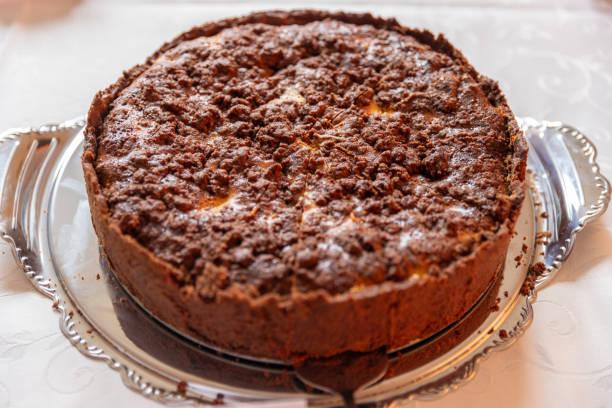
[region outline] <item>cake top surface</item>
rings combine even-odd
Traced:
[[[244,24],[182,42],[162,53],[111,102],[97,136],[95,168],[110,214],[122,230],[161,259],[175,266],[175,282],[207,299],[235,284],[251,294],[306,292],[320,287],[333,294],[353,291],[385,281],[399,281],[443,273],[445,266],[472,252],[481,242],[491,238],[511,213],[512,199],[509,178],[513,151],[505,112],[486,96],[486,86],[462,60],[436,50],[407,33],[326,19],[301,25]]]

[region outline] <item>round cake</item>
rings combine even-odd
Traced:
[[[284,361],[329,356],[348,351],[393,350],[434,334],[463,315],[489,287],[502,263],[523,200],[527,144],[497,83],[479,74],[443,36],[403,27],[394,20],[357,14],[302,10],[261,12],[198,26],[164,45],[142,64],[127,71],[118,81],[95,96],[88,115],[82,160],[93,223],[101,246],[119,280],[144,307],[162,321],[193,338],[232,353]]]

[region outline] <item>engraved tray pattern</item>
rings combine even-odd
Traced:
[[[255,391],[208,381],[203,383],[173,367],[148,361],[134,350],[120,346],[101,328],[102,324],[91,317],[91,305],[83,303],[82,292],[88,289],[72,282],[85,281],[85,273],[96,273],[87,269],[67,280],[65,272],[58,271],[58,261],[65,270],[67,264],[60,259],[63,255],[54,252],[58,231],[55,227],[58,218],[72,219],[73,213],[56,216],[52,211],[63,199],[67,201],[65,181],[75,190],[83,178],[75,168],[81,143],[81,130],[85,122],[80,118],[68,122],[45,125],[38,128],[10,130],[0,135],[0,173],[0,236],[10,243],[20,267],[35,287],[52,300],[53,307],[60,313],[60,327],[62,332],[79,351],[88,357],[106,362],[112,369],[117,370],[128,387],[160,402],[173,404],[218,403],[217,393],[222,392],[228,401],[274,400],[282,398],[302,406],[305,400],[316,406],[337,405],[340,400],[336,396],[317,393],[295,392],[291,393]],[[534,243],[530,255],[517,271],[518,281],[510,282],[504,279],[503,289],[510,289],[513,294],[508,300],[503,300],[499,311],[491,314],[475,334],[440,358],[404,375],[381,382],[356,393],[357,402],[375,402],[379,405],[401,406],[411,399],[429,399],[438,398],[468,381],[475,375],[479,362],[493,350],[500,350],[512,344],[527,328],[533,317],[532,302],[536,299],[537,290],[552,280],[571,252],[578,232],[589,222],[605,211],[610,200],[610,185],[595,162],[596,150],[592,143],[578,130],[566,125],[524,118],[518,120],[530,143],[529,161],[531,193],[516,230],[530,236]],[[546,263],[546,271],[535,278],[535,286],[525,295],[520,291],[529,263],[539,261]],[[176,387],[184,380],[189,386],[184,392]],[[506,267],[514,263],[511,247]],[[278,367],[269,364],[265,369],[274,372]],[[76,178],[65,178],[71,169]],[[502,329],[507,331],[507,336],[497,335]]]

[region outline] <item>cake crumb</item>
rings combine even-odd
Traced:
[[[521,264],[521,262],[523,255],[522,253],[518,255],[514,258],[514,260],[516,263],[515,267],[518,268]]]
[[[549,242],[547,238],[550,238],[552,235],[553,234],[549,231],[543,231],[536,234],[536,244],[539,244],[548,245]]]
[[[492,334],[494,332],[494,328],[492,328],[486,333],[488,334]]]
[[[537,276],[541,276],[546,270],[546,266],[547,265],[542,262],[537,262],[529,267],[529,273],[537,277]]]
[[[100,274],[96,274],[96,280],[99,280],[100,278]]]
[[[541,218],[548,218],[548,216],[547,212],[542,212],[540,215]]]
[[[504,295],[506,298],[510,295],[508,295],[508,291],[504,291]]]
[[[184,381],[180,381],[177,385],[177,392],[180,394],[185,394],[187,390],[187,383]]]
[[[520,290],[520,293],[525,296],[529,295],[529,294],[535,287],[535,279],[532,275],[528,275],[523,284]]]
[[[507,339],[509,336],[506,330],[502,329],[499,332],[499,334],[500,338],[505,339]]]
[[[216,397],[212,402],[213,405],[219,405],[223,404],[224,396],[224,394],[220,393],[218,393]]]
[[[528,274],[521,288],[520,293],[523,295],[528,295],[535,287],[535,282],[537,277],[542,275],[546,270],[546,265],[542,262],[537,262],[537,263],[530,265],[528,269]]]

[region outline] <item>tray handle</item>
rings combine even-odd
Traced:
[[[0,237],[9,242],[18,263],[30,279],[36,279],[39,261],[38,254],[37,230],[41,223],[43,216],[42,208],[45,185],[62,151],[73,138],[84,127],[84,119],[78,118],[61,124],[47,124],[38,128],[12,129],[0,134]],[[48,286],[42,282],[34,282],[37,288],[48,295]]]
[[[536,239],[544,242],[542,260],[546,265],[546,270],[535,278],[535,286],[540,288],[551,282],[571,253],[575,242],[576,234],[584,228],[586,224],[592,221],[605,212],[610,201],[610,183],[601,173],[596,160],[597,152],[592,142],[576,128],[557,122],[537,121],[531,118],[517,118],[519,124],[525,133],[530,149],[528,160],[529,166],[536,174],[540,200],[534,202],[539,234]]]

